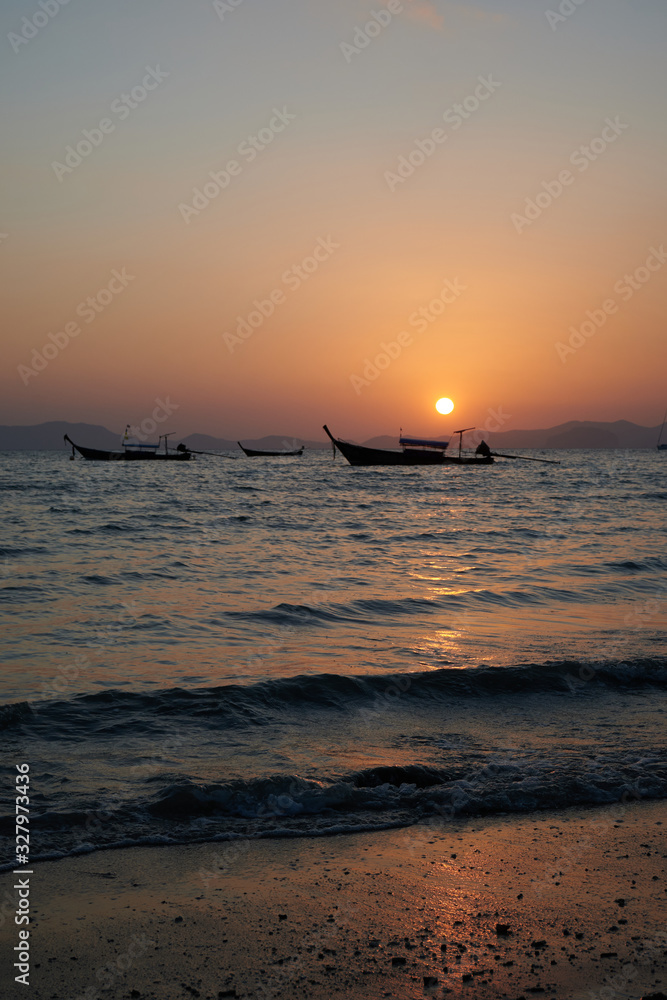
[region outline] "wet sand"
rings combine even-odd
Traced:
[[[315,839],[293,839],[118,850],[36,865],[31,880],[31,967],[29,988],[14,983],[10,957],[18,928],[6,920],[1,929],[2,997],[28,996],[36,1000],[101,1000],[105,998],[305,998],[356,997],[577,998],[638,998],[667,990],[667,817],[664,803],[644,803],[606,808],[501,817]]]

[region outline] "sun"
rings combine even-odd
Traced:
[[[446,397],[440,399],[436,402],[435,407],[438,412],[442,414],[448,414],[452,412],[454,408],[454,404],[452,400]]]

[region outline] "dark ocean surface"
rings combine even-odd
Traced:
[[[553,452],[561,466],[506,461],[487,468],[352,468],[326,451],[294,459],[198,459],[190,464],[69,462],[67,452],[0,454],[3,507],[0,583],[5,615],[0,696],[3,861],[13,868],[15,763],[30,763],[31,861],[114,845],[303,835],[410,824],[427,817],[507,813],[666,796],[667,455],[656,452]]]

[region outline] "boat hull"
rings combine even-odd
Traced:
[[[352,466],[368,466],[443,465],[443,457],[441,453],[436,453],[405,450],[401,452],[393,452],[388,450],[368,448],[361,446],[357,446],[344,442],[336,441],[336,446]]]
[[[352,466],[425,465],[443,465],[443,452],[412,449],[406,449],[399,451],[371,448],[342,441],[333,437],[325,424],[324,429],[336,447]]]
[[[297,457],[303,455],[304,447],[291,451],[277,451],[261,450],[246,448],[240,442],[236,442],[247,457]]]
[[[93,461],[188,461],[191,457],[190,451],[186,451],[167,453],[161,453],[137,451],[128,451],[116,452],[79,446],[65,435],[64,440],[86,460]]]

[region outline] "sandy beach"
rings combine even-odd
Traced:
[[[111,851],[38,865],[32,878],[31,968],[29,989],[13,983],[8,961],[16,929],[6,921],[2,929],[3,998],[29,995],[37,1000],[95,1000],[99,998],[287,998],[452,996],[457,997],[638,998],[667,990],[667,893],[664,803],[644,803],[516,817],[500,817],[314,839],[267,840]]]

